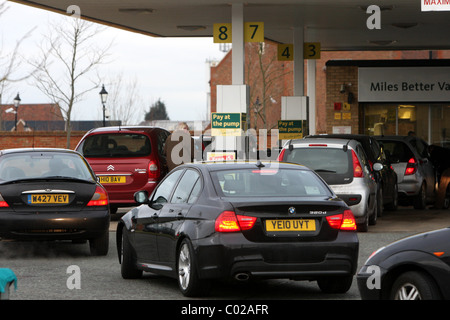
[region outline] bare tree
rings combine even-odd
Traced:
[[[285,69],[282,62],[277,61],[276,45],[269,43],[248,43],[246,47],[247,51],[246,59],[247,63],[246,68],[246,81],[250,88],[250,96],[251,106],[250,113],[247,117],[252,123],[253,128],[258,129],[271,129],[277,126],[277,119],[269,119],[267,110],[272,108],[276,100],[280,101],[284,86],[276,84],[282,83],[284,77],[292,72]],[[252,113],[253,115],[253,120],[250,119]]]
[[[3,43],[0,47],[0,105],[3,103],[4,97],[7,90],[9,86],[13,83],[19,82],[26,79],[31,76],[33,71],[28,72],[23,68],[23,64],[24,60],[19,51],[21,45],[25,39],[29,37],[33,30],[33,28],[20,38],[16,40],[15,44],[12,50],[4,50]],[[0,16],[7,11],[6,2],[0,2]],[[0,116],[0,130],[3,130],[3,121],[1,113]],[[36,63],[39,65],[39,62]]]
[[[73,109],[77,102],[81,101],[86,93],[99,87],[100,81],[97,71],[97,67],[104,62],[112,43],[99,47],[94,39],[103,29],[97,25],[79,18],[68,17],[62,21],[50,23],[49,33],[45,35],[40,47],[41,55],[46,63],[40,64],[36,59],[30,63],[39,70],[33,76],[36,87],[60,107],[63,117],[66,122],[67,142],[67,148],[70,148],[71,118]]]
[[[108,86],[108,108],[110,119],[121,120],[123,125],[127,124],[130,125],[140,123],[144,117],[145,110],[143,100],[139,92],[137,77],[125,81],[122,73],[110,80]]]

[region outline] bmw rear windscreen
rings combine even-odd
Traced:
[[[331,192],[319,177],[313,171],[290,169],[260,169],[256,168],[254,169],[235,169],[215,171],[211,173],[217,190],[220,196],[231,197],[257,197],[261,196],[265,197],[306,196],[332,196]]]

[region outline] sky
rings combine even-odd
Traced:
[[[105,31],[98,37],[98,41],[105,41],[105,45],[113,40],[113,46],[110,50],[110,62],[99,69],[100,76],[107,78],[122,74],[124,81],[137,80],[140,99],[143,103],[142,121],[144,117],[144,112],[149,110],[151,105],[159,99],[164,102],[170,119],[178,121],[207,120],[209,68],[206,60],[215,60],[219,61],[224,57],[224,53],[219,50],[219,45],[213,43],[213,37],[201,38],[156,38],[105,26]],[[20,52],[25,56],[34,54],[48,27],[48,22],[57,19],[72,19],[58,14],[12,2],[7,2],[8,10],[0,16],[0,25],[1,49],[2,53],[12,52],[17,40],[32,30],[31,35],[22,42]],[[71,120],[102,120],[102,106],[99,94],[101,87],[89,92],[74,108]],[[5,100],[13,99],[19,91],[22,104],[41,103],[51,103],[50,99],[42,93],[29,80],[13,83],[9,88],[8,93],[3,95],[2,103],[13,103]],[[106,85],[107,92],[111,93]]]

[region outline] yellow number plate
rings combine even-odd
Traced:
[[[68,204],[69,202],[69,195],[67,194],[31,194],[33,195],[28,195],[28,203],[35,204]]]
[[[277,220],[266,220],[266,231],[273,231],[271,232],[280,231],[315,231],[316,227],[315,220],[311,219],[281,219]]]
[[[99,176],[99,182],[102,183],[125,183],[126,181],[126,176]]]

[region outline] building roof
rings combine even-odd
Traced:
[[[18,106],[17,115],[17,120],[23,119],[25,122],[30,121],[64,121],[60,108],[57,104],[22,104]],[[4,121],[15,121],[15,108],[13,104],[8,104],[6,105],[0,105],[0,119]],[[7,110],[12,110],[8,113]]]

